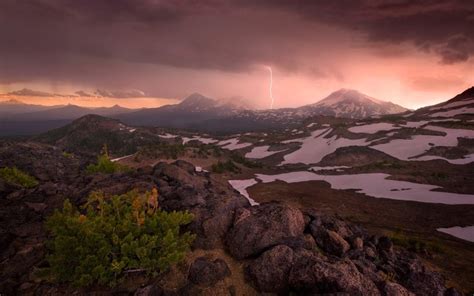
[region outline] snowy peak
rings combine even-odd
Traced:
[[[347,89],[343,88],[330,94],[329,96],[314,105],[329,106],[343,102],[354,102],[365,103],[363,102],[369,103],[382,104],[386,102],[384,102],[369,96],[359,92],[357,90]]]
[[[352,89],[340,89],[322,100],[316,103],[302,107],[306,112],[311,112],[315,115],[326,115],[349,118],[362,118],[390,114],[401,113],[407,111],[407,109],[398,105],[392,103],[379,100]]]

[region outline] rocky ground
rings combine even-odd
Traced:
[[[458,291],[447,286],[443,277],[428,266],[415,254],[395,246],[388,237],[371,235],[361,227],[347,222],[337,216],[329,215],[317,208],[297,207],[276,202],[271,202],[251,207],[247,199],[236,192],[224,181],[205,172],[196,172],[194,166],[184,161],[178,161],[172,164],[163,163],[126,173],[107,175],[87,175],[83,173],[86,160],[67,155],[51,146],[33,143],[6,143],[0,147],[0,166],[15,166],[35,176],[41,184],[31,189],[22,189],[0,182],[0,257],[0,293],[7,295],[19,294],[42,295],[72,294],[81,295],[127,294],[144,295],[255,295],[265,293],[280,295],[294,294],[307,295],[340,293],[350,295],[459,295]],[[109,194],[122,194],[132,189],[149,190],[154,187],[159,189],[161,207],[165,210],[190,210],[196,218],[187,228],[197,235],[192,251],[183,263],[176,266],[159,278],[146,279],[143,275],[132,275],[121,285],[112,289],[98,286],[76,289],[63,284],[54,284],[38,277],[34,271],[45,265],[45,242],[48,236],[43,227],[43,220],[67,198],[79,206],[91,191],[100,189]]]

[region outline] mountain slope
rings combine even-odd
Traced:
[[[117,120],[96,115],[86,115],[63,127],[49,131],[36,137],[35,140],[57,146],[68,151],[83,154],[99,154],[104,144],[107,144],[110,152],[116,155],[126,155],[136,152],[137,147],[143,145],[156,143],[161,140],[157,135],[148,130],[129,127]]]
[[[230,104],[226,104],[199,94],[195,93],[184,99],[181,103],[174,105],[168,105],[156,108],[145,109],[138,111],[120,115],[114,117],[121,120],[127,124],[169,127],[188,128],[193,127],[194,124],[212,119],[228,116],[236,112],[235,107]]]
[[[422,108],[414,112],[412,115],[413,116],[443,117],[443,118],[461,116],[469,114],[474,114],[474,86],[468,89],[449,100],[435,105]]]
[[[104,116],[107,116],[125,113],[131,111],[131,109],[126,108],[116,105],[112,107],[90,108],[70,104],[68,105],[35,112],[31,112],[27,113],[18,114],[11,120],[20,121],[29,121],[52,120],[65,120],[67,119],[72,120],[84,116],[88,114],[92,114]]]
[[[316,103],[297,108],[313,115],[326,115],[338,117],[355,118],[363,118],[380,115],[401,113],[409,110],[393,103],[376,99],[361,93],[355,90],[347,89],[341,89],[335,92],[334,92],[324,99]]]

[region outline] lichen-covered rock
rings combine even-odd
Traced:
[[[284,205],[276,203],[269,203],[253,207],[244,216],[238,217],[227,235],[227,245],[230,252],[235,258],[240,259],[259,254],[266,249],[279,244],[283,241],[290,238],[302,236],[304,229],[304,219],[302,213],[297,209]]]
[[[290,287],[294,290],[303,293],[318,293],[322,294],[329,293],[347,293],[351,295],[381,295],[375,284],[368,278],[359,272],[356,266],[349,259],[332,262],[328,261],[323,257],[305,251],[297,253],[295,262],[290,272],[289,279]]]
[[[415,296],[415,294],[409,291],[402,286],[398,284],[393,282],[388,281],[384,283],[383,292],[384,292],[386,296]]]
[[[263,253],[260,257],[249,264],[247,268],[247,274],[252,283],[256,286],[259,291],[266,292],[283,293],[287,292],[289,287],[288,282],[288,275],[291,269],[293,262],[293,250],[287,246],[283,245],[279,245]]]

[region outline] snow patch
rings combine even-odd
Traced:
[[[217,143],[217,145],[222,146],[223,149],[234,150],[241,149],[253,145],[250,143],[239,143],[240,140],[237,138],[233,138],[231,139],[223,140]]]
[[[127,155],[122,157],[111,159],[112,162],[120,161],[120,160],[128,158],[134,156],[134,154],[130,154],[132,155]]]
[[[167,139],[174,138],[178,137],[176,136],[178,135],[174,135],[172,134],[167,133],[163,135],[158,135],[159,137]]]
[[[217,142],[217,140],[210,138],[205,138],[198,136],[195,136],[191,137],[182,137],[183,143],[184,144],[185,144],[191,141],[196,140],[204,144],[209,144]]]
[[[474,242],[474,226],[468,226],[464,227],[456,226],[455,227],[443,228],[438,228],[437,231],[445,233],[450,235],[467,241]]]
[[[230,180],[228,181],[230,185],[242,195],[247,198],[251,205],[252,206],[258,205],[258,203],[250,197],[246,189],[258,183],[255,179],[246,179],[242,180]]]
[[[250,152],[246,153],[245,157],[247,158],[256,159],[261,159],[269,156],[286,150],[287,149],[275,151],[269,151],[270,146],[266,145],[264,146],[262,146],[254,147]]]
[[[425,129],[446,133],[446,136],[426,135],[416,135],[409,139],[395,139],[387,143],[373,146],[369,146],[372,148],[383,152],[401,160],[428,160],[425,156],[418,159],[412,159],[415,157],[424,153],[434,146],[443,146],[454,147],[458,145],[458,138],[474,138],[474,130],[458,129],[451,129],[435,126],[426,126]],[[445,159],[449,162],[454,163],[461,160],[457,160]]]
[[[284,156],[284,161],[280,164],[305,163],[303,164],[317,163],[322,160],[323,157],[332,153],[338,148],[350,146],[365,146],[369,144],[365,139],[358,139],[354,140],[343,138],[339,138],[335,135],[330,138],[323,138],[331,132],[331,129],[326,129],[320,130],[313,131],[310,137],[285,141],[282,143],[297,142],[302,142],[301,148]]]

